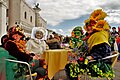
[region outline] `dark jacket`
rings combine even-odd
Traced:
[[[60,45],[59,41],[57,39],[53,38],[46,41],[46,42],[49,47],[49,49],[60,49],[61,48]]]
[[[109,46],[107,43],[102,43],[97,45],[96,45],[91,48],[93,49],[91,49],[89,54],[87,55],[91,56],[96,60],[101,59],[105,57],[110,56],[111,50],[110,44]],[[112,62],[110,61],[112,60],[109,59],[105,60],[105,62]]]
[[[30,62],[28,61],[32,60],[32,57],[28,54],[24,53],[26,52],[21,52],[17,46],[13,41],[10,40],[6,42],[8,43],[5,44],[5,48],[9,53],[10,55],[16,58],[21,61]]]

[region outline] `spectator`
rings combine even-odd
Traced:
[[[67,35],[63,40],[63,43],[69,43],[70,39]]]
[[[114,47],[115,39],[116,35],[120,35],[119,34],[116,30],[116,27],[112,27],[112,31],[110,35],[111,43],[111,50],[114,51]]]
[[[3,35],[1,39],[1,43],[0,47],[4,47],[2,48],[6,47],[4,46],[8,39],[8,35],[6,34],[4,35]]]
[[[117,33],[118,35],[120,34],[116,31],[116,27],[112,27],[112,31],[111,34],[114,38]]]
[[[116,36],[116,38],[115,38],[117,45],[119,54],[120,52],[120,37],[117,33]],[[120,60],[120,56],[119,55],[118,60]]]
[[[53,32],[52,34],[55,36],[53,37],[59,41],[60,41],[60,39],[57,33]]]
[[[54,38],[54,35],[52,34],[51,33],[50,38],[46,41],[47,45],[48,43],[49,49],[60,49],[60,47],[61,49],[60,44],[58,39]]]

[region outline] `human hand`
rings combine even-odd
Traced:
[[[41,58],[39,56],[35,54],[35,56],[33,56],[34,61],[35,60],[39,60]]]
[[[87,56],[88,61],[89,60],[93,60],[93,57],[91,56]]]

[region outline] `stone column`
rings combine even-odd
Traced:
[[[7,29],[6,20],[6,12],[7,6],[5,0],[0,0],[0,45],[1,43],[1,37],[4,36],[2,35],[6,33],[6,27]]]
[[[40,14],[38,13],[42,10],[38,7],[34,7],[36,8],[33,8],[35,12],[35,27],[39,27],[40,20],[39,17],[40,19]]]

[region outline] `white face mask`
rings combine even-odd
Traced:
[[[35,35],[36,38],[38,39],[42,39],[43,37],[43,32],[41,31],[37,31]]]

